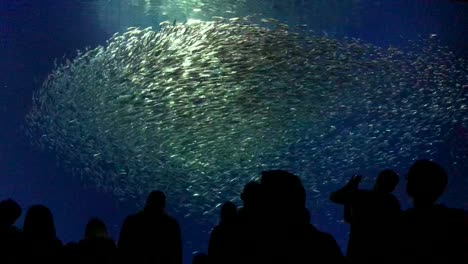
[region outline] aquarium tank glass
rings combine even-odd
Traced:
[[[343,220],[342,208],[328,201],[330,193],[344,185],[354,173],[363,175],[363,188],[371,188],[379,171],[393,168],[403,179],[411,163],[424,157],[439,162],[449,172],[449,185],[440,202],[455,208],[466,208],[466,173],[468,169],[468,3],[460,1],[287,0],[18,0],[0,2],[0,199],[13,198],[25,209],[34,204],[44,204],[53,211],[59,238],[65,243],[82,239],[88,218],[99,217],[105,221],[112,237],[117,240],[125,216],[140,211],[150,190],[163,190],[168,197],[167,211],[181,223],[185,264],[197,252],[206,252],[210,229],[217,223],[221,203],[231,201],[241,207],[240,193],[247,182],[257,179],[263,170],[282,169],[298,175],[307,191],[307,204],[313,224],[334,236],[345,252],[349,229]],[[403,208],[411,206],[402,179],[396,191]]]

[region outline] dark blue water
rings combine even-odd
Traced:
[[[140,15],[137,9],[119,16],[106,13],[107,19],[99,18],[99,10],[94,8],[91,1],[25,0],[10,1],[2,0],[0,5],[0,199],[14,197],[25,209],[33,204],[40,203],[49,206],[54,214],[59,237],[66,243],[82,238],[86,221],[93,216],[98,216],[105,220],[112,235],[116,240],[124,217],[138,209],[133,203],[120,202],[111,195],[98,192],[91,188],[85,188],[79,180],[71,177],[70,172],[60,166],[60,157],[56,157],[53,152],[40,151],[29,143],[23,132],[24,117],[31,107],[31,98],[53,67],[54,59],[74,55],[76,50],[101,45],[115,32],[129,26],[149,26],[159,22],[159,18]],[[408,39],[414,39],[436,33],[441,43],[449,47],[459,57],[468,58],[468,4],[457,3],[450,1],[398,1],[335,1],[335,9],[312,14],[301,12],[297,14],[302,23],[312,23],[314,30],[330,35],[356,37],[382,47],[404,45]],[[453,177],[448,191],[442,200],[448,206],[465,207],[465,182],[462,172],[449,169]],[[342,247],[346,245],[347,226],[329,222],[330,216],[323,215],[311,207],[313,222],[336,237]],[[207,237],[195,231],[187,232],[182,235],[192,242],[186,246],[185,254],[188,261],[193,250],[206,250]],[[275,7],[275,15],[286,20],[296,14],[282,14],[283,7]],[[440,162],[444,162],[451,147],[441,149],[437,155]],[[336,220],[341,217],[341,208],[330,205],[330,212]],[[400,184],[399,192],[402,203],[407,208],[408,200]],[[197,231],[196,224],[177,216],[185,227],[191,226]],[[460,128],[460,140],[468,128]],[[331,191],[337,186],[329,186]],[[399,168],[402,172],[407,168]],[[22,225],[21,218],[18,225]]]

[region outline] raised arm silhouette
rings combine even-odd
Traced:
[[[398,228],[398,221],[400,214],[400,203],[392,193],[399,181],[399,177],[394,171],[386,169],[380,173],[372,190],[366,190],[358,189],[362,176],[357,175],[352,177],[345,186],[331,194],[330,199],[335,203],[344,205],[344,218],[346,222],[350,224],[350,234],[347,251],[347,258],[353,263],[368,263],[374,261],[381,263],[389,263],[393,261],[391,257],[394,255],[397,249],[395,235]]]

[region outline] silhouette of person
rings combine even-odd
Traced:
[[[19,263],[20,252],[22,244],[22,235],[20,230],[16,227],[14,225],[20,216],[22,212],[20,205],[15,201],[11,199],[7,199],[0,202],[0,263]]]
[[[304,263],[309,259],[305,257],[305,249],[306,243],[304,239],[305,228],[304,224],[305,196],[305,190],[298,176],[283,170],[271,170],[269,171],[263,171],[260,180],[262,197],[261,220],[261,225],[259,226],[261,241],[259,248],[260,258],[260,262],[270,263],[277,261],[283,263]]]
[[[23,233],[25,241],[25,256],[28,263],[58,263],[59,261],[62,247],[62,243],[56,236],[55,223],[50,209],[42,205],[32,205],[27,212],[25,218],[23,228]]]
[[[304,222],[305,226],[304,247],[305,245],[304,252],[311,254],[306,257],[309,258],[311,263],[317,262],[318,263],[343,263],[345,259],[338,244],[332,235],[322,231],[318,230],[310,221],[310,214],[308,210],[304,208]]]
[[[306,194],[305,189],[299,177],[287,171],[281,170],[272,170],[268,171],[263,171],[260,181],[260,223],[257,227],[258,241],[255,245],[255,250],[250,249],[253,254],[239,263],[312,263],[316,260],[321,260],[325,262],[339,260],[342,255],[334,239],[329,235],[319,231],[309,223],[309,216],[306,206]]]
[[[117,261],[117,248],[113,239],[109,237],[105,223],[101,219],[97,218],[91,218],[88,223],[85,230],[85,237],[79,243],[79,249],[82,261],[82,263],[113,263]]]
[[[261,242],[260,227],[262,219],[261,218],[261,202],[262,196],[260,183],[256,181],[251,181],[245,185],[241,195],[243,206],[238,211],[239,241],[238,248],[239,246],[238,258],[240,261],[245,262],[252,260],[258,255],[258,246]]]
[[[221,208],[220,222],[212,231],[210,237],[208,251],[208,255],[212,264],[231,264],[238,263],[238,248],[239,240],[237,212],[237,208],[235,204],[231,202],[225,202]]]
[[[430,160],[422,159],[415,162],[410,168],[407,175],[406,191],[413,203],[413,207],[402,213],[402,249],[401,253],[403,258],[410,262],[419,263],[464,263],[464,234],[466,234],[466,212],[461,209],[450,208],[435,203],[444,192],[448,182],[448,177],[446,171],[438,164]]]
[[[256,214],[258,214],[260,209],[261,203],[261,186],[259,182],[255,181],[251,181],[245,185],[242,193],[241,194],[241,198],[243,202],[243,207],[239,208],[238,217],[241,224],[245,222],[249,222],[253,221],[253,218],[256,218]]]
[[[122,227],[118,244],[118,248],[122,255],[123,259],[129,263],[151,263],[182,264],[182,243],[180,227],[177,221],[165,212],[166,197],[162,191],[153,191],[148,196],[144,210],[136,214],[128,216],[125,220]]]
[[[396,242],[396,233],[398,226],[398,222],[401,211],[399,201],[392,193],[399,181],[399,177],[393,170],[383,170],[378,176],[375,184],[373,190],[366,190],[358,189],[362,176],[353,176],[345,186],[331,194],[330,198],[332,202],[344,205],[344,218],[346,222],[350,224],[350,234],[347,251],[347,258],[354,263],[365,263],[372,262],[377,260],[381,263],[392,262],[390,256],[395,254],[397,249]]]

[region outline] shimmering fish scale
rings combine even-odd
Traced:
[[[123,198],[140,198],[155,188],[166,191],[174,204],[183,199],[188,203],[179,208],[196,214],[209,213],[222,201],[236,197],[244,184],[257,177],[260,170],[275,168],[287,169],[302,176],[304,183],[313,193],[313,200],[327,199],[327,195],[319,195],[326,184],[338,184],[347,179],[342,176],[362,168],[386,167],[390,161],[396,167],[407,159],[414,148],[433,156],[437,143],[458,124],[464,125],[468,122],[466,62],[434,44],[422,42],[423,50],[417,48],[407,53],[394,48],[386,49],[378,48],[355,39],[339,41],[306,33],[295,33],[277,20],[264,19],[261,26],[249,22],[250,18],[225,19],[217,17],[215,21],[191,24],[163,23],[160,30],[132,28],[122,34],[115,34],[105,46],[86,51],[55,69],[33,97],[34,105],[27,118],[32,141],[57,152],[61,160],[86,182]]]

